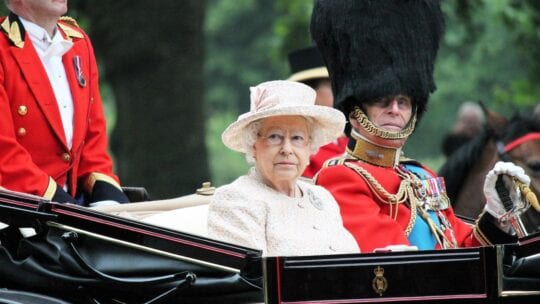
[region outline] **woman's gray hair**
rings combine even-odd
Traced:
[[[244,151],[246,151],[245,157],[248,164],[253,165],[255,162],[254,153],[254,149],[253,147],[258,137],[259,133],[262,123],[262,119],[253,122],[246,126],[243,133],[243,138],[242,142],[244,146]],[[315,154],[323,143],[323,135],[322,131],[318,125],[315,120],[310,117],[303,116],[307,123],[308,127],[310,142],[310,148],[311,154]]]

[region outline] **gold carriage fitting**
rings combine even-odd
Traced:
[[[518,238],[522,238],[534,235],[540,232],[540,206],[537,198],[533,191],[525,184],[520,181],[515,177],[503,175],[498,178],[496,182],[496,189],[498,194],[502,201],[504,207],[507,212],[501,217],[500,221],[504,224],[509,223],[514,230]],[[510,194],[511,190],[517,194],[513,196]]]

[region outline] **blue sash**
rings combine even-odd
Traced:
[[[418,247],[419,250],[430,250],[435,249],[437,242],[425,220],[421,216],[417,216],[415,223],[411,232],[408,237],[409,242],[413,245]],[[427,171],[420,167],[412,165],[405,165],[405,168],[416,175],[422,180],[428,180],[433,178]],[[428,214],[437,226],[440,227],[440,223],[439,219],[436,214],[434,210],[427,210]]]

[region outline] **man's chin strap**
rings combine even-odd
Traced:
[[[415,128],[416,122],[416,112],[410,120],[407,125],[403,130],[396,132],[386,131],[379,128],[372,123],[364,112],[357,105],[351,113],[351,117],[355,119],[361,126],[365,131],[372,135],[383,139],[396,140],[400,139],[404,139],[411,135]]]

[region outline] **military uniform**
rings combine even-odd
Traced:
[[[12,190],[43,196],[49,199],[64,201],[70,198],[63,190],[64,187],[73,198],[82,191],[90,195],[89,201],[112,200],[123,202],[128,201],[120,188],[118,177],[114,175],[112,161],[107,152],[106,124],[98,84],[98,72],[93,49],[88,37],[72,20],[59,21],[57,28],[65,39],[73,42],[73,46],[61,57],[73,101],[73,134],[71,146],[67,144],[58,104],[46,71],[35,49],[18,16],[12,14],[0,20],[0,132],[0,174],[2,178],[2,186]]]
[[[310,158],[310,162],[304,171],[302,176],[308,178],[313,178],[318,171],[322,168],[324,163],[328,160],[333,158],[338,157],[344,154],[347,143],[348,140],[346,136],[341,136],[336,140],[326,145],[320,147],[316,154],[312,155]]]
[[[429,225],[416,209],[410,207],[411,202],[406,193],[402,198],[398,195],[403,178],[402,174],[396,169],[389,167],[381,167],[352,159],[348,159],[343,163],[334,165],[324,169],[318,174],[317,183],[330,191],[339,203],[344,225],[353,235],[362,249],[368,253],[375,249],[397,244],[421,246],[408,238],[413,237],[415,225]],[[448,204],[443,191],[435,191],[428,186],[434,183],[441,185],[435,174],[428,169],[421,167],[432,176],[423,184],[419,183],[418,187],[426,187],[427,193],[432,196],[427,198],[416,207],[432,211],[439,225],[441,242],[432,242],[433,247],[424,249],[439,249],[443,246],[448,248],[477,246],[482,244],[474,236],[472,226],[467,224],[456,217]],[[396,195],[396,202],[388,198],[387,194]],[[420,164],[408,162],[414,167]]]
[[[353,234],[362,250],[367,252],[393,245],[413,245],[421,249],[453,248],[511,242],[516,239],[501,230],[496,219],[488,213],[483,213],[472,226],[457,218],[451,207],[447,196],[443,179],[421,164],[403,157],[402,148],[426,110],[429,97],[436,87],[433,77],[434,64],[440,41],[444,31],[444,20],[439,1],[373,1],[351,0],[320,1],[315,0],[310,27],[311,34],[326,63],[330,76],[337,106],[349,120],[349,128],[344,131],[349,137],[345,157],[331,162],[317,174],[316,183],[328,189],[334,196],[339,205],[344,225]]]
[[[422,249],[443,249],[486,245],[496,242],[512,242],[513,238],[500,231],[493,223],[492,218],[486,214],[478,219],[474,225],[465,223],[455,215],[446,195],[444,179],[439,177],[430,169],[415,161],[401,156],[397,166],[386,166],[381,160],[394,158],[395,155],[389,154],[374,145],[368,146],[361,142],[355,150],[356,140],[351,137],[346,156],[328,161],[316,177],[316,183],[329,190],[339,204],[344,225],[354,236],[362,250],[368,252],[391,245],[412,245]],[[371,164],[368,156],[362,160],[358,157],[360,153],[366,155],[371,152],[379,154]]]

